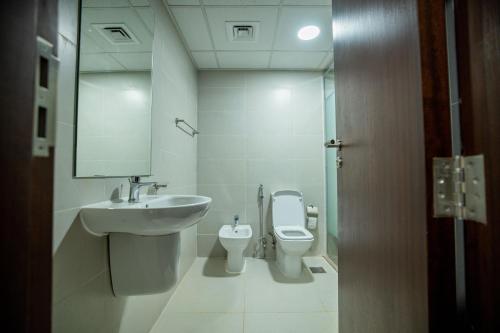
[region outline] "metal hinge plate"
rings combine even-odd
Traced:
[[[486,205],[485,188],[484,165],[484,159],[483,155],[477,155],[473,156],[458,156],[447,158],[433,158],[433,181],[434,203],[434,217],[452,217],[465,220],[471,220],[486,224]]]

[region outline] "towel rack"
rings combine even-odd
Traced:
[[[175,123],[177,128],[178,128],[187,134],[193,137],[198,134],[200,133],[200,132],[187,123],[184,119],[176,118],[175,119]],[[184,123],[190,130],[190,131],[180,126],[179,123]]]

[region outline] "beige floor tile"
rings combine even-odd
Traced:
[[[200,275],[197,271],[203,268],[205,264],[199,263],[203,260],[196,259],[193,269],[189,271],[184,279],[179,286],[171,300],[167,306],[167,312],[184,313],[217,312],[244,312],[244,280],[242,276],[226,276],[222,273],[220,277]],[[218,260],[215,264],[220,263]],[[223,266],[221,266],[222,271],[223,273]]]
[[[150,333],[243,333],[243,314],[211,313],[164,313],[164,314],[151,331]]]
[[[337,333],[338,331],[336,316],[332,313],[267,313],[263,314],[245,314],[244,327],[244,333],[306,333]]]
[[[324,308],[317,292],[317,291],[312,283],[306,284],[290,284],[271,281],[264,281],[261,279],[252,279],[247,282],[245,290],[245,311],[252,313],[257,312],[261,313],[268,312],[319,312],[324,311]]]
[[[225,269],[225,260],[221,258],[197,258],[182,281],[151,333],[219,333],[232,332],[259,333],[295,333],[338,333],[337,273],[323,258],[319,257],[306,258],[303,273],[299,279],[290,279],[283,276],[273,259],[265,260],[247,258],[246,272],[239,275],[226,274]],[[323,274],[312,274],[306,266],[323,266],[328,272]]]

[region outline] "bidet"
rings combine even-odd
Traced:
[[[219,239],[222,245],[228,252],[226,267],[226,272],[231,273],[242,273],[245,269],[245,260],[243,256],[243,252],[248,245],[252,236],[252,230],[250,225],[223,225],[219,231]]]

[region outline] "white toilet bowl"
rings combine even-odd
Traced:
[[[296,278],[300,276],[302,271],[302,257],[310,248],[314,240],[314,236],[305,228],[305,213],[302,194],[300,191],[287,190],[272,193],[273,223],[274,233],[277,243],[277,259],[278,267],[285,276],[292,278]]]
[[[223,225],[219,231],[219,239],[222,245],[228,252],[226,267],[226,272],[231,273],[242,273],[245,269],[245,260],[243,256],[243,252],[248,245],[252,236],[252,230],[250,225],[239,225],[235,226],[231,225]]]

